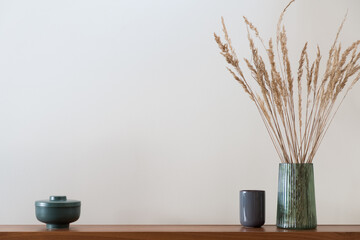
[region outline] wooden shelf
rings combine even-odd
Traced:
[[[0,240],[21,240],[19,239],[34,240],[62,239],[71,240],[113,240],[111,239],[133,240],[227,240],[248,239],[249,240],[275,239],[280,240],[304,240],[308,239],[315,240],[337,240],[360,239],[360,225],[320,225],[314,230],[287,230],[275,228],[277,226],[268,225],[261,228],[246,228],[239,225],[80,225],[72,224],[69,230],[46,230],[45,225],[0,225]]]

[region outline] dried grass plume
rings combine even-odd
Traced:
[[[327,130],[339,107],[348,93],[360,79],[359,50],[360,40],[356,41],[343,51],[338,39],[348,13],[341,23],[329,52],[324,73],[320,74],[321,55],[319,46],[317,46],[316,57],[313,61],[309,60],[308,50],[309,44],[305,43],[301,51],[295,77],[289,58],[287,43],[288,39],[283,21],[286,11],[295,0],[291,0],[283,10],[278,20],[275,45],[275,51],[272,39],[269,40],[267,46],[261,37],[258,30],[248,19],[244,17],[251,54],[251,59],[244,59],[245,64],[249,70],[250,74],[254,81],[250,81],[244,74],[222,17],[222,22],[224,41],[214,32],[215,40],[220,48],[220,52],[224,57],[229,66],[227,68],[236,81],[240,83],[245,92],[255,104],[260,114],[271,139],[280,158],[282,163],[311,163]],[[255,44],[257,39],[267,53],[261,56]]]

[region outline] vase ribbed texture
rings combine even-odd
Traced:
[[[277,227],[289,229],[313,229],[317,227],[316,208],[315,201],[314,178],[313,163],[303,163],[299,164],[293,163],[281,163],[279,166],[278,191],[277,218]]]

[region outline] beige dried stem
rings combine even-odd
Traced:
[[[276,52],[271,38],[266,46],[257,29],[245,16],[244,20],[247,27],[247,35],[252,56],[251,59],[243,59],[254,81],[250,80],[243,72],[223,19],[222,24],[225,43],[216,33],[214,36],[221,53],[229,65],[227,69],[236,81],[240,83],[243,89],[255,104],[258,110],[281,161],[285,163],[311,163],[329,126],[339,107],[348,93],[360,79],[359,49],[360,41],[356,41],[343,51],[338,40],[346,18],[346,14],[337,32],[334,42],[330,49],[324,74],[320,76],[320,67],[321,57],[319,45],[317,46],[316,59],[311,63],[308,54],[308,43],[305,44],[300,53],[296,76],[293,75],[287,44],[288,39],[284,25],[282,24],[284,16],[288,8],[296,0],[291,0],[281,13],[277,24],[276,39]],[[256,38],[266,51],[266,56],[261,56],[256,46]],[[293,85],[296,78],[297,87]],[[305,84],[306,91],[302,91]],[[256,87],[251,84],[256,82]],[[255,40],[251,35],[255,35]],[[275,59],[277,54],[277,62]],[[267,64],[264,60],[268,60]]]

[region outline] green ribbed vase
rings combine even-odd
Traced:
[[[277,227],[288,229],[313,229],[317,227],[316,206],[315,201],[314,178],[313,163],[280,163],[279,166],[278,191],[277,214]]]

